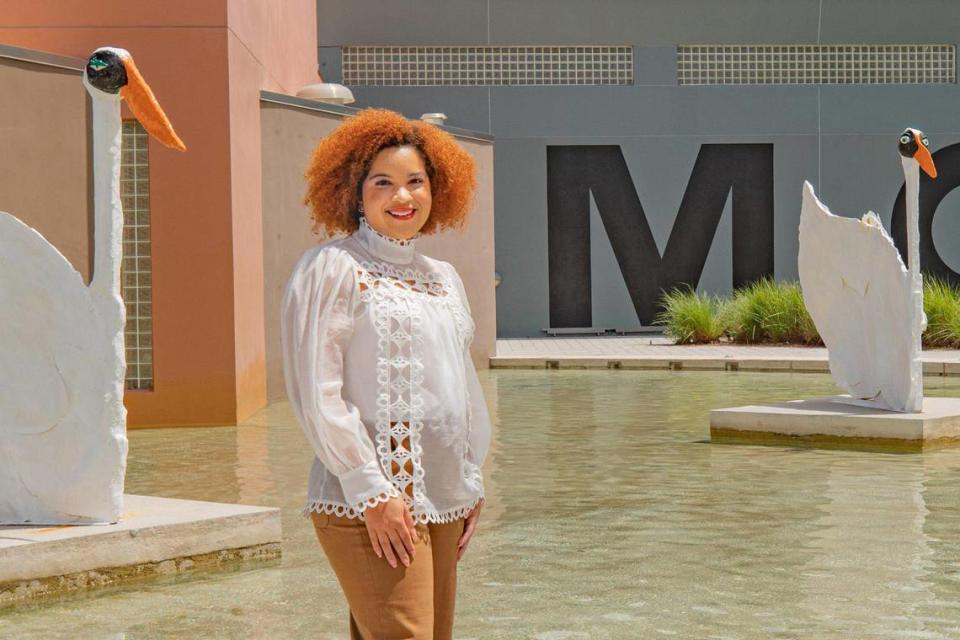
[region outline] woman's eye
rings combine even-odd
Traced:
[[[376,186],[386,186],[390,184],[388,180],[380,179],[382,180],[377,180],[375,183]]]
[[[421,178],[415,178],[411,180],[411,184],[421,184],[423,183],[423,179]]]
[[[900,138],[900,142],[903,144],[908,144],[910,141],[910,137],[905,135]]]

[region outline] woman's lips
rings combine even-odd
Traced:
[[[404,208],[402,209],[398,208],[396,209],[388,209],[387,213],[393,217],[399,220],[408,220],[413,218],[416,212],[415,208]]]

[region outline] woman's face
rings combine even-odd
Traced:
[[[369,171],[362,184],[362,196],[363,212],[371,227],[382,234],[401,240],[406,240],[416,235],[429,218],[432,200],[430,184],[424,161],[418,149],[412,146],[399,146],[382,149],[374,158]]]

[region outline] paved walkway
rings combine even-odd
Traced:
[[[730,344],[708,345],[674,345],[671,340],[658,335],[641,337],[627,336],[515,338],[497,340],[497,355],[490,359],[491,368],[613,368],[636,369],[693,369],[828,372],[826,348],[775,346],[750,346]],[[960,350],[930,350],[923,353],[924,373],[928,375],[960,375]]]

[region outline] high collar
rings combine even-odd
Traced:
[[[364,216],[360,216],[358,229],[353,234],[360,244],[371,254],[379,259],[398,264],[408,264],[412,262],[415,254],[415,240],[417,236],[408,240],[399,240],[380,233],[371,227]]]

